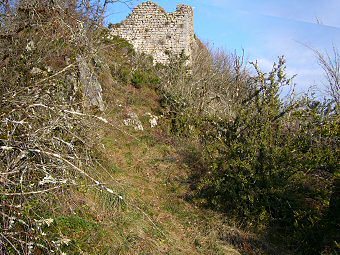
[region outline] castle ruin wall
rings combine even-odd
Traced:
[[[194,34],[194,15],[192,7],[185,5],[178,5],[176,11],[168,14],[164,9],[151,1],[147,1],[137,6],[129,16],[122,22],[113,26],[111,29],[111,35],[122,37],[133,45],[137,52],[143,52],[153,56],[155,63],[167,64],[169,60],[169,54],[178,56],[182,54],[188,57],[188,62],[191,62],[193,48],[195,43]]]

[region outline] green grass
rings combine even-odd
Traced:
[[[98,229],[99,225],[96,223],[92,221],[87,220],[81,217],[74,215],[76,216],[62,216],[55,219],[55,223],[57,227],[63,233],[67,235],[71,234],[72,233],[78,233],[83,231],[94,230]]]
[[[156,92],[147,87],[143,87],[136,93],[130,93],[131,86],[115,88],[116,97],[114,102],[109,102],[108,110],[103,116],[115,126],[97,124],[96,129],[100,130],[101,140],[97,142],[105,146],[100,146],[97,153],[102,166],[90,171],[108,187],[114,191],[115,195],[109,194],[94,187],[72,189],[64,204],[52,213],[55,222],[49,231],[54,231],[71,240],[70,244],[61,248],[68,254],[186,254],[240,254],[232,248],[229,242],[222,239],[222,226],[227,227],[221,215],[201,208],[185,199],[189,191],[189,177],[191,173],[182,155],[184,148],[190,148],[190,141],[177,141],[168,136],[161,125],[152,130],[148,125],[147,119],[140,118],[145,127],[145,131],[136,131],[132,128],[123,125],[123,120],[127,111],[134,110],[140,117],[147,112],[155,113],[159,111]],[[122,107],[117,107],[115,102],[124,102]]]

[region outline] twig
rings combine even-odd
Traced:
[[[53,187],[48,189],[36,191],[29,192],[13,193],[0,193],[0,195],[7,196],[13,196],[30,195],[46,193],[47,192],[61,188],[63,186],[55,186],[57,187]]]
[[[7,237],[0,232],[0,234],[12,247],[19,255],[21,254],[12,243]]]
[[[36,82],[36,84],[39,84],[48,80],[64,72],[73,66],[75,65],[73,64],[71,64],[67,66],[60,71],[48,77]]]
[[[138,141],[140,141],[141,140],[136,137],[115,126],[109,122],[109,121],[102,117],[94,115],[90,115],[78,112],[66,110],[63,110],[64,112],[77,115],[82,116],[92,117],[97,119],[103,122],[104,123],[109,125],[115,129],[133,138]]]

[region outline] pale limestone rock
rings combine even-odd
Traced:
[[[128,118],[124,120],[123,121],[124,125],[126,126],[130,126],[134,127],[135,130],[138,130],[143,131],[144,129],[142,124],[140,120],[139,119],[137,114],[133,112],[130,112],[127,114]]]
[[[92,107],[96,107],[101,111],[105,110],[104,109],[104,103],[102,97],[102,89],[101,85],[98,80],[96,75],[91,69],[89,65],[86,60],[82,56],[78,56],[77,59],[78,66],[79,70],[79,79],[82,84],[84,87],[84,95],[86,99],[88,106]]]
[[[47,73],[39,68],[35,67],[33,67],[30,72],[31,75],[33,76],[42,75],[46,76],[47,74]]]
[[[158,121],[159,117],[148,112],[149,113],[144,114],[147,115],[149,118],[150,127],[153,128],[157,126],[158,125]]]
[[[28,51],[29,52],[34,50],[35,49],[35,45],[33,40],[31,40],[27,43],[26,47],[26,51]]]

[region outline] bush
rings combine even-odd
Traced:
[[[246,83],[247,75],[247,71],[244,65],[243,57],[236,56],[235,54],[228,54],[224,51],[210,49],[209,45],[205,45],[196,39],[197,46],[192,57],[192,64],[188,67],[187,62],[188,58],[183,54],[178,57],[170,55],[169,64],[166,68],[160,68],[159,75],[162,79],[162,83],[161,90],[167,94],[171,94],[177,98],[182,98],[186,103],[188,111],[190,108],[190,115],[198,118],[202,117],[217,116],[222,117],[231,116],[233,111],[233,107],[243,96],[247,91]]]
[[[252,80],[249,97],[239,107],[233,120],[207,121],[204,135],[202,139],[206,149],[207,160],[210,164],[211,175],[202,180],[200,188],[200,195],[206,198],[206,204],[233,216],[237,216],[245,224],[268,230],[275,229],[275,238],[281,241],[286,239],[286,245],[294,247],[302,254],[319,254],[324,246],[334,245],[335,236],[329,236],[330,240],[323,240],[324,234],[332,227],[329,223],[330,200],[332,195],[333,184],[340,167],[338,161],[340,154],[338,139],[339,135],[339,116],[327,111],[329,104],[316,102],[309,99],[286,102],[280,98],[279,93],[282,87],[290,84],[291,80],[285,77],[285,61],[281,57],[279,62],[267,76],[260,71],[256,66],[258,73]]]
[[[160,79],[158,76],[151,72],[150,71],[136,70],[133,74],[131,80],[132,85],[136,87],[136,88],[140,88],[144,85],[150,85],[155,87],[156,86],[160,84]]]
[[[184,59],[170,59],[171,63],[168,69],[159,68],[163,83],[160,88],[165,115],[169,121],[171,133],[181,136],[188,136],[193,140],[199,140],[209,170],[200,177],[197,193],[199,201],[203,201],[205,205],[222,211],[247,226],[267,234],[272,240],[296,251],[301,254],[318,254],[323,251],[336,249],[339,236],[336,232],[339,220],[335,212],[339,202],[335,197],[339,189],[338,184],[340,166],[337,160],[340,158],[338,105],[335,100],[320,102],[308,96],[297,99],[293,95],[281,96],[288,86],[291,90],[292,78],[286,78],[285,61],[283,56],[268,74],[262,72],[254,62],[256,75],[251,75],[243,64],[243,57],[228,55],[220,51],[212,51],[200,44],[193,58],[193,65],[189,72]]]
[[[94,49],[98,49],[100,42],[95,31],[98,24],[84,12],[76,9],[75,1],[47,1],[41,0],[29,1],[22,0],[18,1],[0,1],[0,136],[0,254],[58,254],[63,253],[59,245],[63,237],[60,233],[50,233],[46,231],[54,220],[51,216],[70,187],[86,180],[95,181],[84,167],[88,168],[93,167],[93,138],[90,129],[92,124],[84,106],[84,86],[79,80],[76,59],[80,54],[88,63],[93,57]]]

